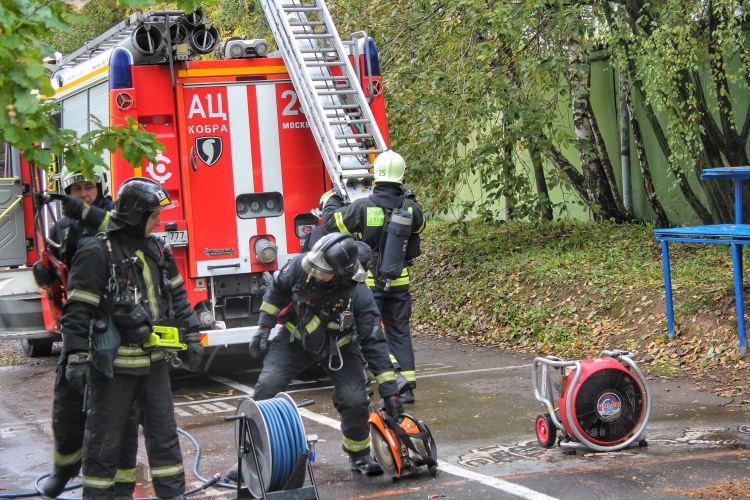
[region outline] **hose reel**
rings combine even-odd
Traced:
[[[317,440],[317,435],[307,436],[295,402],[287,393],[278,393],[274,399],[256,401],[250,398],[240,401],[235,416],[227,417],[226,421],[235,421],[235,444],[238,460],[238,498],[243,480],[252,495],[256,498],[267,498],[268,493],[274,492],[274,498],[281,498],[282,489],[296,499],[314,499],[318,498],[314,477],[310,463],[315,460],[314,447]],[[305,471],[309,474],[311,486],[303,487]],[[298,407],[312,405],[315,401],[306,401]]]

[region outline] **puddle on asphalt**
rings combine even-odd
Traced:
[[[659,451],[651,447],[650,452],[671,451],[679,447],[728,448],[750,448],[750,424],[733,427],[692,427],[682,429],[679,437],[654,436],[647,435],[647,440],[650,445],[658,445]],[[498,445],[474,448],[458,457],[459,465],[474,468],[512,463],[541,461],[550,462],[565,460],[567,456],[560,447],[542,448],[535,439],[508,445]],[[636,457],[649,451],[649,447],[643,448],[634,445],[626,450],[610,452],[597,452],[585,450],[578,450],[577,455],[582,457],[605,460],[617,456],[621,457],[625,456]]]

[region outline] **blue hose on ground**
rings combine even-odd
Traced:
[[[184,495],[189,495],[213,485],[214,486],[233,489],[236,489],[236,486],[231,485],[219,482],[215,482],[220,478],[219,474],[214,475],[211,479],[206,479],[199,474],[198,469],[200,461],[201,449],[200,445],[194,437],[182,429],[177,427],[177,431],[187,437],[193,444],[196,448],[196,458],[194,462],[193,475],[200,481],[204,483],[204,485],[188,492]],[[207,483],[211,482],[211,484]]]
[[[196,448],[196,455],[193,472],[196,478],[204,484],[200,486],[185,492],[185,496],[191,495],[203,490],[211,486],[216,486],[235,489],[232,485],[216,482],[221,478],[218,473],[208,479],[201,477],[198,472],[201,453],[201,447],[195,438],[181,428],[177,428],[177,431],[187,437],[193,443]],[[46,473],[36,479],[34,485],[36,491],[32,492],[18,493],[0,494],[0,499],[10,499],[25,498],[39,496],[44,496],[38,483],[43,479],[49,477],[52,473]],[[82,483],[76,483],[66,487],[64,492],[82,487]],[[150,497],[136,500],[159,500],[158,498]],[[79,498],[66,497],[66,500],[82,500]]]

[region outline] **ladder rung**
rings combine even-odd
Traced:
[[[339,140],[340,139],[353,139],[368,138],[372,138],[372,134],[352,134],[350,135],[337,135],[336,134],[335,139]]]
[[[304,7],[286,6],[282,6],[284,11],[287,12],[322,12],[323,9],[318,7]]]
[[[329,34],[329,33],[323,30],[317,30],[313,29],[311,30],[293,30],[291,31],[292,35],[297,36],[297,35],[318,34]]]
[[[333,85],[328,84],[322,85],[316,85],[315,84],[314,89],[319,90],[352,90],[348,83],[338,84],[334,83]]]
[[[314,60],[304,60],[305,66],[310,67],[341,67],[345,65],[345,62],[314,62]]]
[[[359,124],[363,124],[370,123],[370,120],[366,119],[355,119],[353,120],[345,121],[347,120],[341,120],[329,121],[328,123],[331,125],[340,125]]]
[[[323,53],[336,52],[338,51],[334,48],[324,49],[326,48],[322,48],[318,49],[303,49],[299,51],[304,54],[307,53]]]
[[[322,34],[316,35],[311,34],[307,35],[294,35],[295,40],[301,40],[322,39],[330,39],[334,38],[334,35],[330,34]]]
[[[336,120],[338,119],[343,121],[346,120],[351,120],[353,116],[356,119],[355,114],[350,112],[351,113],[346,113],[334,115],[334,116],[330,115],[326,115],[325,118],[330,121],[331,120]],[[351,121],[346,121],[346,124],[351,123]]]
[[[328,91],[317,91],[316,94],[320,96],[345,95],[353,95],[357,93],[356,91],[352,90],[330,90]]]
[[[327,106],[323,106],[324,111],[325,110],[346,109],[359,109],[361,105],[357,104],[342,104],[344,105]]]
[[[353,117],[357,117],[361,116],[361,112],[351,111],[346,113],[346,114],[349,118]],[[342,115],[338,113],[335,115],[326,115],[327,120],[328,119],[333,119],[340,118],[343,116]]]
[[[337,154],[342,155],[357,155],[378,154],[382,153],[386,150],[376,149],[367,149],[369,150],[349,151],[338,151]]]
[[[344,179],[353,178],[359,178],[368,179],[373,177],[373,176],[370,172],[366,170],[362,170],[361,173],[352,171],[343,173],[342,176]]]
[[[347,171],[352,172],[357,172],[361,173],[359,175],[364,172],[370,173],[368,169],[367,171],[362,164],[355,164],[353,165],[341,165],[341,170],[345,172]],[[362,155],[357,155],[360,156],[365,156],[364,152]]]
[[[300,60],[305,63],[323,62],[332,63],[341,63],[342,61],[336,59],[329,55],[321,57],[319,54],[315,56],[308,57],[304,57]]]
[[[344,76],[318,76],[314,77],[311,77],[312,81],[332,81],[330,80],[339,81],[347,81],[348,83],[348,77]]]
[[[289,25],[293,27],[308,26],[324,26],[326,22],[320,21],[310,21],[306,22],[289,22]]]

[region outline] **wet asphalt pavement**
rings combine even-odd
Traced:
[[[320,499],[426,499],[433,498],[476,499],[533,498],[590,499],[614,496],[621,498],[684,498],[671,489],[702,487],[714,481],[750,478],[750,408],[730,405],[728,399],[697,391],[693,383],[649,379],[653,407],[646,433],[648,447],[634,447],[618,452],[565,454],[558,446],[543,450],[535,438],[535,418],[543,409],[533,396],[530,357],[463,346],[444,339],[420,337],[415,340],[418,380],[415,405],[406,405],[407,412],[425,421],[435,436],[440,464],[437,478],[425,473],[413,478],[365,477],[348,469],[348,459],[341,449],[338,416],[332,405],[330,384],[324,379],[297,380],[287,392],[298,402],[314,399],[317,404],[301,410],[306,433],[319,435],[314,468]],[[20,366],[0,369],[0,495],[33,490],[34,479],[51,469],[52,443],[50,420],[54,366]],[[197,439],[201,447],[200,475],[207,478],[222,473],[236,461],[234,427],[223,418],[235,413],[238,402],[249,394],[260,370],[242,356],[217,357],[209,374],[199,375],[185,372],[174,375],[172,385],[178,425]],[[152,496],[144,447],[140,442],[136,497]],[[189,488],[201,484],[192,473],[196,452],[192,442],[181,436]],[[235,490],[213,488],[192,498],[235,497]],[[80,489],[64,494],[68,497],[80,497]]]

